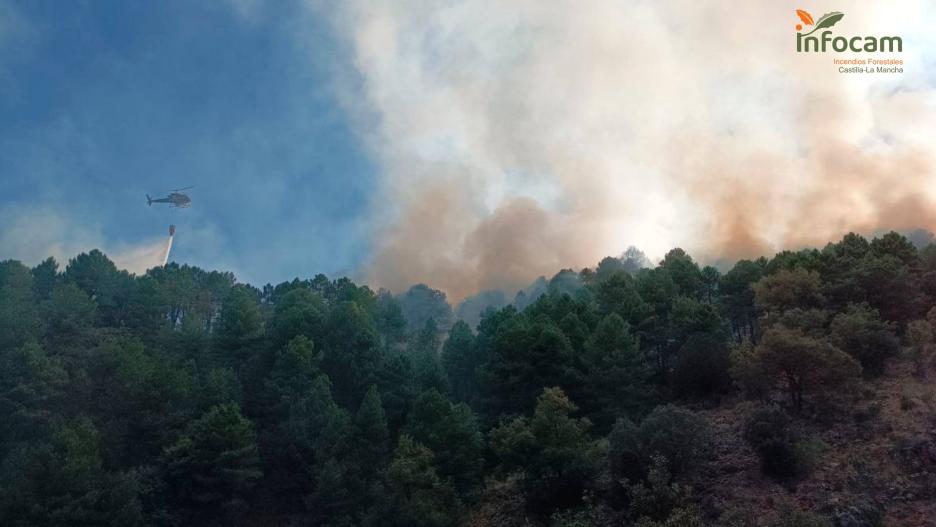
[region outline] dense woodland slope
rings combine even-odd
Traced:
[[[936,367],[932,364],[936,323],[936,245],[919,249],[896,232],[870,240],[851,234],[821,250],[806,250],[739,262],[727,273],[699,265],[677,248],[651,268],[634,253],[604,260],[594,269],[561,272],[521,293],[507,306],[501,293],[473,299],[475,309],[495,298],[480,317],[463,303],[457,320],[441,292],[420,285],[399,296],[320,276],[258,289],[235,282],[233,275],[173,264],[136,277],[120,271],[98,250],[76,256],[62,269],[51,259],[31,269],[13,260],[0,264],[0,526],[328,525],[425,526],[843,527],[936,525]]]

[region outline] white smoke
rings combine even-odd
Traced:
[[[931,154],[936,143],[936,99],[927,75],[933,50],[936,7],[916,0],[872,4],[851,0],[833,6],[846,14],[835,30],[850,35],[902,35],[906,74],[845,75],[832,65],[833,54],[796,54],[795,44],[796,5],[764,0],[758,2],[511,0],[348,0],[340,5],[311,2],[312,13],[328,13],[347,40],[361,88],[346,104],[360,119],[358,128],[379,161],[382,177],[375,212],[377,254],[366,271],[370,283],[398,290],[421,280],[446,290],[455,301],[474,291],[527,283],[533,277],[565,267],[589,265],[634,243],[655,258],[676,245],[703,257],[738,257],[832,239],[852,229],[936,227],[928,207],[935,193]]]
[[[77,221],[52,208],[1,207],[0,215],[0,259],[17,259],[30,266],[35,265],[51,255],[63,266],[77,254],[99,248],[120,268],[136,274],[143,274],[150,268],[160,265],[167,251],[164,240],[158,237],[147,238],[137,243],[129,244],[107,242],[101,230]]]
[[[117,267],[135,274],[144,274],[148,269],[165,264],[163,256],[168,254],[165,250],[165,243],[160,237],[132,245],[116,245],[109,250],[102,247],[102,251],[111,258]]]

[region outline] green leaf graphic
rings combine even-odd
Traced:
[[[816,21],[815,28],[804,36],[811,34],[817,30],[831,28],[845,16],[842,12],[831,12],[825,14]]]
[[[833,26],[844,17],[844,14],[840,12],[832,12],[823,15],[816,24],[817,28],[829,28]]]

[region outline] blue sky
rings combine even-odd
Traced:
[[[322,272],[333,274],[352,272],[366,255],[369,239],[364,219],[375,170],[337,98],[333,78],[343,56],[329,24],[292,2],[276,2],[259,13],[246,13],[231,3],[179,1],[50,1],[0,2],[0,91],[0,172],[3,182],[0,213],[18,215],[17,226],[44,224],[30,215],[53,215],[67,235],[119,249],[164,235],[169,222],[179,227],[172,259],[211,268],[234,269],[241,279],[262,283]],[[146,206],[144,194],[164,195],[168,190],[194,184],[192,209],[179,211]],[[0,254],[34,260],[35,254]],[[11,252],[30,252],[7,246]]]
[[[936,91],[934,87],[936,6],[929,0],[837,0],[835,5],[792,6],[773,0],[745,2],[578,0],[0,0],[0,256],[34,263],[50,253],[64,259],[97,246],[133,271],[159,263],[168,223],[178,225],[172,259],[206,268],[232,270],[241,280],[260,285],[323,272],[399,292],[420,281],[445,291],[453,301],[488,288],[512,292],[562,268],[580,269],[634,245],[656,260],[678,245],[703,262],[725,262],[808,246],[822,246],[850,231],[936,229]],[[890,57],[902,59],[904,72],[854,75],[840,72],[829,54],[795,52],[796,8],[847,13],[834,30],[843,35],[902,35],[905,50]],[[145,206],[144,196],[194,184],[192,209],[182,211]]]

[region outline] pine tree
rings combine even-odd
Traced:
[[[261,477],[255,431],[252,423],[242,416],[237,406],[232,403],[213,407],[197,420],[193,421],[179,439],[165,450],[163,460],[165,483],[175,502],[187,522],[204,522],[215,521],[223,517],[233,520],[240,516],[247,508],[248,493]]]
[[[434,457],[432,451],[403,434],[387,471],[388,507],[391,519],[390,525],[397,527],[446,527],[456,525],[462,509],[462,505],[455,493],[454,489],[439,477],[433,462]]]

